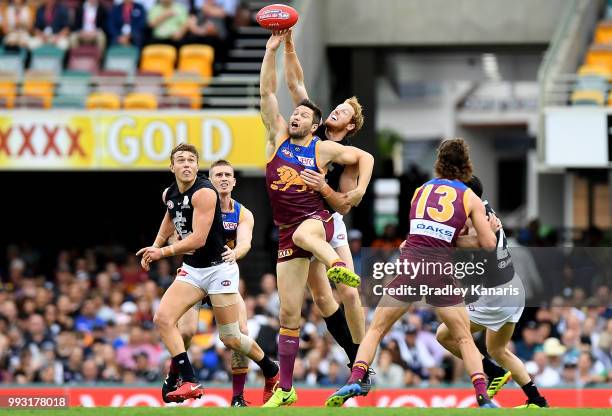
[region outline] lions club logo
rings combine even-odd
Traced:
[[[274,181],[270,186],[272,190],[278,190],[283,192],[287,190],[290,186],[294,185],[300,187],[296,192],[305,192],[308,188],[296,170],[288,166],[282,166],[276,169],[279,176],[279,180]]]

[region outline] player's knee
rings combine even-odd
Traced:
[[[279,314],[279,318],[282,326],[283,325],[289,325],[296,319],[296,315],[299,318],[299,312],[296,314],[296,311],[292,310],[292,309],[287,307],[281,306],[281,308]]]
[[[242,335],[248,336],[249,334],[248,327],[245,322],[244,324],[240,324],[240,326],[239,328]]]
[[[162,312],[158,311],[157,311],[154,316],[153,321],[156,327],[160,329],[165,329],[170,327],[175,324],[170,317],[170,316]]]
[[[346,286],[343,290],[339,292],[342,302],[346,307],[361,307],[361,301],[358,290],[354,288]]]
[[[224,345],[228,348],[246,355],[250,353],[253,342],[250,338],[240,332],[240,328],[238,322],[234,322],[229,324],[224,324],[219,326],[219,336]]]
[[[504,361],[504,357],[506,353],[506,348],[504,347],[492,346],[487,346],[487,352],[494,360],[499,361]]]
[[[438,342],[442,345],[444,345],[448,343],[449,339],[449,335],[450,335],[448,331],[445,327],[441,326],[439,326],[436,332],[436,338]]]
[[[191,341],[191,339],[195,336],[196,332],[194,329],[186,326],[179,326],[179,331],[183,340],[185,345],[189,345]]]
[[[240,347],[240,339],[234,336],[233,336],[224,335],[220,336],[220,339],[224,345],[228,348],[233,350],[238,351]]]
[[[312,294],[313,301],[320,311],[324,312],[330,309],[336,309],[334,304],[336,303],[334,297],[329,294],[322,294],[316,293],[318,294]]]

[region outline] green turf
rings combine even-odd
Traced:
[[[271,414],[276,415],[309,416],[345,415],[352,416],[394,416],[400,414],[404,416],[473,416],[491,412],[495,414],[509,414],[513,416],[521,416],[525,415],[532,416],[610,416],[610,409],[481,409],[447,409],[439,408],[431,409],[409,408],[349,408],[337,409],[315,408],[301,408],[297,407],[291,408],[270,409],[250,408],[246,409],[216,408],[157,408],[135,407],[133,408],[76,408],[49,410],[28,410],[0,409],[0,415],[9,415],[22,416],[26,415],[39,416],[45,415],[54,416],[65,415],[70,416],[74,415],[109,416],[148,416],[159,415],[180,416],[203,415],[210,416],[231,415],[250,416]]]

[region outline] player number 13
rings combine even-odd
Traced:
[[[442,207],[442,210],[434,207],[427,207],[427,213],[434,221],[441,222],[445,222],[452,218],[454,213],[454,207],[453,202],[456,200],[457,196],[456,190],[452,187],[445,185],[440,185],[435,189],[434,193],[439,194],[438,201],[438,205]],[[425,213],[426,204],[434,186],[433,183],[425,186],[417,203],[416,218],[423,218]]]

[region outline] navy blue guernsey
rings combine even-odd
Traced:
[[[205,268],[222,263],[222,257],[221,255],[224,251],[224,235],[223,222],[219,198],[217,192],[210,181],[206,177],[198,176],[194,184],[187,190],[183,193],[180,192],[176,181],[169,187],[166,193],[164,202],[180,239],[184,239],[193,232],[192,224],[193,214],[193,210],[191,201],[194,193],[203,188],[211,189],[217,194],[217,198],[213,221],[211,227],[204,245],[198,249],[191,255],[184,255],[183,260],[185,264],[197,268]]]
[[[329,186],[335,191],[339,192],[340,178],[346,166],[340,164],[334,163],[330,163],[328,166],[328,170],[326,176],[326,181]],[[324,124],[317,129],[315,134],[322,140],[328,140],[325,134],[326,128]],[[341,141],[335,142],[344,146],[352,146],[349,138],[346,135]],[[333,212],[333,208],[326,202],[326,206],[329,210]]]
[[[492,251],[481,251],[483,260],[486,260],[484,267],[485,272],[483,278],[483,286],[491,288],[506,284],[512,280],[514,276],[514,270],[510,254],[507,245],[507,240],[502,227],[496,234],[497,244],[496,250]],[[487,215],[492,214],[496,214],[487,201],[483,201]]]

